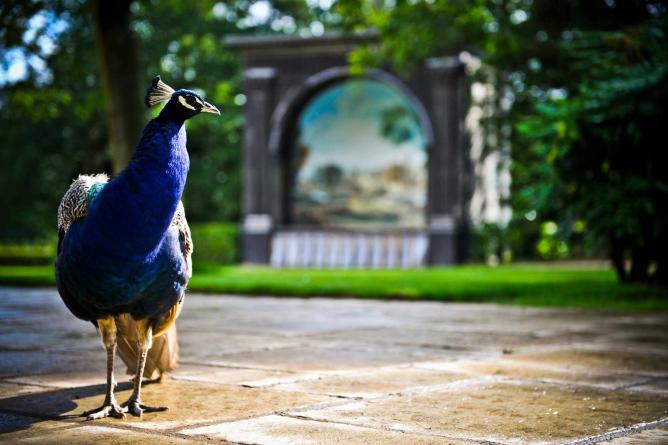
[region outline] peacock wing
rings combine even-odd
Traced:
[[[64,195],[59,205],[57,218],[59,238],[58,247],[58,253],[60,253],[61,244],[67,230],[72,223],[79,219],[83,218],[87,215],[90,205],[100,191],[108,181],[107,174],[96,174],[94,175],[80,175],[70,186]]]
[[[192,277],[192,260],[193,244],[190,229],[186,219],[183,203],[180,200],[170,226],[177,228],[179,235],[179,239],[182,253],[186,263],[188,279]]]

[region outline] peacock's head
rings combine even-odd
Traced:
[[[161,80],[160,76],[156,76],[153,80],[152,84],[147,91],[145,98],[145,104],[150,107],[162,102],[168,102],[161,113],[177,119],[185,120],[201,113],[210,113],[220,115],[220,111],[214,106],[206,101],[198,94],[193,91],[183,89],[175,90],[166,84]]]

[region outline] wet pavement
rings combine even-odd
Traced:
[[[147,414],[142,418],[84,420],[78,414],[100,405],[104,397],[105,355],[94,327],[71,316],[53,289],[0,289],[0,443],[151,444],[241,443],[246,444],[497,444],[540,443],[668,444],[668,314],[526,308],[483,304],[455,304],[314,298],[310,299],[189,295],[178,323],[182,365],[163,383],[144,386],[144,402],[171,407],[168,412]],[[131,390],[122,365],[117,362],[117,400],[126,400]]]

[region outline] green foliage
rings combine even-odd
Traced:
[[[314,180],[325,188],[332,189],[336,187],[340,183],[344,176],[343,169],[339,165],[335,164],[328,164],[320,167],[316,170]]]
[[[538,253],[542,259],[551,260],[568,258],[569,250],[567,243],[558,236],[558,227],[556,223],[552,221],[546,221],[541,226],[541,236],[536,246]]]
[[[646,280],[650,274],[650,262],[655,262],[660,273],[665,266],[665,255],[659,246],[666,246],[663,228],[668,222],[665,204],[668,200],[668,173],[658,162],[660,145],[668,117],[665,104],[668,99],[668,23],[664,15],[639,25],[612,32],[583,32],[564,45],[564,50],[571,57],[574,67],[586,74],[579,86],[568,98],[547,102],[536,107],[536,114],[517,127],[542,163],[551,170],[551,187],[568,203],[568,208],[586,221],[589,229],[599,240],[610,242],[621,279]],[[627,277],[624,264],[627,252],[632,263],[631,276]]]
[[[450,56],[464,50],[482,57],[482,65],[472,80],[491,86],[494,93],[483,104],[484,153],[498,152],[511,159],[513,219],[506,231],[486,227],[480,237],[485,259],[492,253],[501,258],[508,249],[519,259],[534,254],[539,243],[547,257],[557,256],[563,241],[575,255],[585,255],[606,245],[623,278],[625,259],[639,265],[629,274],[644,280],[654,264],[657,276],[666,271],[666,253],[657,248],[668,244],[661,229],[666,226],[666,170],[659,166],[666,115],[668,67],[665,2],[657,0],[629,1],[583,0],[399,0],[393,1],[337,0],[332,10],[295,1],[273,1],[268,21],[254,24],[249,18],[247,1],[218,2],[210,0],[196,2],[136,0],[132,5],[132,27],[138,38],[145,81],[159,72],[171,86],[200,88],[224,115],[219,119],[195,119],[188,124],[191,171],[184,200],[190,221],[236,221],[239,216],[241,103],[238,58],[221,43],[227,34],[294,32],[319,23],[351,31],[377,30],[381,41],[350,53],[351,72],[361,74],[368,66],[390,64],[403,75],[421,66],[426,58]],[[39,1],[30,2],[8,1],[0,5],[0,62],[5,69],[13,51],[20,50],[30,61],[26,80],[4,86],[0,92],[0,132],[3,136],[0,154],[0,209],[0,240],[35,240],[54,232],[57,203],[72,178],[81,172],[111,171],[104,112],[93,37],[83,0]],[[551,220],[560,228],[553,240],[540,232],[541,224]],[[43,36],[54,41],[53,51],[46,51],[38,43]],[[42,27],[29,24],[36,14],[46,18]],[[587,231],[574,233],[574,222],[583,221]],[[408,136],[405,132],[390,133],[398,141]],[[388,121],[401,120],[400,115],[388,115]],[[32,25],[34,36],[25,38]]]
[[[484,153],[498,152],[512,158],[512,205],[514,216],[509,230],[527,226],[525,215],[533,212],[536,223],[552,221],[565,229],[581,218],[586,224],[587,232],[577,237],[591,251],[605,244],[623,279],[625,259],[633,257],[632,279],[646,280],[654,262],[657,276],[666,276],[666,254],[656,246],[668,245],[659,227],[666,226],[666,171],[658,162],[666,119],[668,58],[667,7],[662,1],[546,0],[485,0],[465,2],[443,0],[423,1],[367,2],[363,0],[341,0],[337,7],[348,30],[358,30],[373,27],[380,33],[380,42],[354,51],[349,59],[359,72],[368,65],[389,63],[405,73],[416,68],[425,58],[449,56],[465,49],[481,56],[482,63],[473,80],[492,86],[495,93],[482,105],[488,109],[481,123],[484,130]],[[564,254],[570,228],[556,239],[535,238],[535,226],[525,239],[529,245],[538,242],[543,255],[556,258]]]
[[[342,17],[343,25],[347,30],[360,32],[374,29],[380,32],[383,44],[364,47],[352,52],[351,59],[354,71],[361,72],[364,66],[375,65],[388,61],[399,71],[406,74],[420,62],[429,57],[442,54],[448,54],[460,49],[467,43],[480,40],[485,25],[492,19],[483,0],[465,0],[415,1],[399,0],[395,2],[375,2],[363,0],[338,0],[334,10]]]
[[[509,238],[510,231],[502,228],[495,224],[489,223],[485,223],[474,229],[472,241],[472,250],[470,256],[473,261],[480,262],[485,262],[491,265],[497,265],[500,263],[509,263],[512,259],[512,255],[511,244]]]
[[[0,220],[0,240],[22,241],[51,237],[55,232],[57,207],[61,196],[78,173],[107,170],[108,158],[105,152],[106,131],[99,82],[94,69],[95,53],[92,33],[80,7],[73,5],[68,18],[69,28],[59,36],[59,47],[50,55],[44,57],[50,69],[50,82],[31,70],[26,80],[3,88],[0,92],[0,131],[3,135],[0,153],[0,206],[3,210]]]
[[[0,67],[4,72],[18,53],[28,61],[28,78],[15,83],[0,83],[0,132],[3,136],[0,154],[0,208],[4,209],[0,221],[0,241],[31,241],[52,234],[55,230],[55,214],[60,199],[71,181],[80,173],[111,172],[112,167],[108,143],[104,104],[94,39],[87,4],[81,0],[34,1],[24,2],[11,0],[0,5]],[[282,32],[271,27],[274,20],[289,24],[284,30],[293,32],[315,20],[325,20],[328,13],[318,8],[311,9],[303,2],[275,1],[267,22],[255,23],[249,20],[249,1],[220,2],[209,0],[193,2],[136,0],[131,5],[132,20],[131,26],[137,37],[143,79],[148,86],[154,75],[160,73],[166,82],[176,88],[187,87],[199,90],[221,110],[221,117],[214,119],[194,119],[187,124],[191,165],[184,201],[189,221],[235,221],[239,219],[240,187],[240,148],[243,98],[240,94],[240,68],[237,55],[224,46],[223,40],[226,35],[237,34]],[[38,44],[46,36],[52,49],[46,51]],[[150,111],[154,115],[160,111],[158,107]]]
[[[235,224],[214,223],[199,224],[191,225],[191,232],[194,246],[193,255],[193,265],[196,271],[199,267],[205,263],[228,264],[236,263],[239,257],[239,229]]]

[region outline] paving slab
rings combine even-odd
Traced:
[[[186,329],[182,327],[183,323],[176,322],[179,331],[181,359],[186,362],[208,363],[229,354],[276,349],[281,348],[306,346],[305,342],[299,338],[269,335],[265,334],[249,334],[226,330],[203,329],[202,326],[196,326]]]
[[[347,369],[367,369],[382,366],[403,364],[443,357],[450,357],[458,355],[452,351],[402,346],[374,346],[357,344],[353,345],[338,346],[333,345],[322,347],[294,347],[225,355],[219,359],[210,361],[210,364],[231,366],[250,367],[283,371],[304,372],[327,371]]]
[[[322,375],[315,378],[308,378],[289,383],[278,384],[272,388],[279,390],[293,391],[353,398],[373,398],[427,386],[441,385],[469,377],[465,375],[448,372],[407,367],[398,368],[380,368],[376,370],[363,372],[349,372],[336,375]]]
[[[563,367],[535,362],[514,361],[501,358],[493,361],[476,361],[462,364],[457,367],[461,372],[468,372],[480,375],[500,376],[525,380],[532,380],[553,382],[578,383],[613,389],[624,387],[630,387],[643,384],[648,382],[648,378],[642,375],[605,369],[594,369],[579,367]]]
[[[268,297],[226,297],[222,299],[210,298],[193,298],[189,297],[187,303],[192,315],[186,319],[180,319],[180,325],[185,329],[194,329],[200,332],[209,330],[216,331],[222,329],[251,334],[268,334],[286,337],[299,336],[308,333],[342,330],[358,327],[381,326],[391,323],[395,314],[387,314],[383,308],[372,301],[345,299],[328,299],[322,298],[300,299],[291,299],[287,305],[285,299]]]
[[[15,432],[26,433],[38,431],[51,430],[66,427],[64,428],[71,427],[71,424],[27,416],[9,413],[0,412],[0,442],[6,441],[10,437],[9,433]]]
[[[640,432],[624,437],[620,437],[600,442],[601,445],[668,445],[668,428],[659,428]]]
[[[578,388],[566,388],[556,385],[501,382],[488,383],[467,381],[460,385],[454,384],[448,388],[374,400],[365,400],[321,409],[289,411],[294,415],[319,421],[348,422],[367,427],[400,429],[409,432],[429,432],[451,437],[502,442],[509,441],[524,443],[534,441],[555,441],[562,442],[605,432],[611,428],[631,425],[641,422],[659,419],[668,416],[668,398],[647,394],[634,394]]]
[[[87,386],[97,385],[105,382],[106,376],[106,370],[104,362],[104,358],[99,357],[93,362],[97,364],[99,369],[92,371],[78,372],[80,371],[64,372],[58,372],[47,374],[31,374],[20,376],[12,377],[4,379],[4,382],[26,385],[38,385],[48,388],[73,388]],[[116,360],[115,373],[115,378],[117,382],[127,382],[132,376],[127,375],[125,366],[121,364],[120,360]],[[100,354],[104,354],[103,350]]]
[[[5,381],[0,381],[0,399],[11,397],[23,394],[27,394],[45,391],[49,388],[27,384],[23,384],[13,383]]]
[[[521,347],[549,344],[553,344],[557,341],[561,344],[585,340],[589,338],[581,335],[562,336],[558,338],[550,336],[539,336],[532,333],[524,333],[477,331],[469,331],[465,332],[431,328],[431,329],[408,327],[401,329],[401,335],[397,336],[397,328],[382,327],[378,328],[355,329],[310,335],[306,337],[310,342],[335,343],[348,343],[352,342],[389,345],[405,345],[466,352],[485,351],[495,351],[500,352]]]
[[[199,443],[195,440],[184,438],[164,435],[152,434],[98,425],[87,425],[79,427],[65,428],[28,434],[24,433],[16,433],[5,436],[0,436],[0,443],[15,444],[37,444],[41,445],[54,444],[88,445],[92,443],[111,444],[138,445],[193,445]]]
[[[145,385],[142,394],[143,401],[148,404],[165,405],[170,408],[167,412],[145,414],[141,419],[129,415],[122,419],[103,419],[97,423],[103,424],[124,425],[147,429],[166,430],[193,424],[241,419],[293,408],[313,405],[328,402],[331,398],[307,394],[208,384],[194,382],[170,380],[162,384]],[[69,420],[78,418],[82,412],[93,409],[101,405],[104,399],[104,385],[99,385],[70,389],[65,389],[13,397],[0,400],[0,410],[7,409],[24,414]],[[119,384],[115,396],[121,402],[127,400],[131,393],[131,384]]]
[[[237,297],[190,294],[178,323],[182,364],[165,383],[145,385],[144,402],[171,406],[168,412],[147,414],[141,420],[132,417],[85,422],[80,413],[98,406],[103,400],[105,357],[98,334],[92,325],[73,318],[53,289],[0,288],[0,431],[0,443],[208,443],[227,440],[235,443],[300,444],[340,443],[349,444],[573,443],[580,445],[603,442],[644,444],[665,442],[668,413],[668,314],[514,307],[497,305],[314,298]],[[120,360],[116,360],[117,398],[123,402],[132,390]]]
[[[266,445],[311,445],[324,444],[381,445],[389,444],[400,445],[464,445],[469,442],[429,435],[423,435],[392,431],[382,430],[338,423],[330,423],[292,418],[285,416],[272,415],[254,419],[225,423],[181,431],[181,433],[191,435],[201,435],[214,439],[222,439],[232,442]]]
[[[105,355],[103,350],[87,351],[54,352],[46,350],[39,351],[22,351],[0,352],[0,378],[35,374],[58,373],[66,372],[74,369],[78,371],[95,371],[99,372],[100,366],[100,360],[104,360]]]
[[[523,362],[554,365],[565,368],[582,369],[603,369],[663,375],[668,373],[668,354],[657,354],[651,351],[646,351],[592,350],[563,348],[562,349],[521,354],[508,355],[507,359]]]
[[[650,392],[657,393],[668,396],[668,377],[661,377],[657,378],[650,378],[638,384],[628,386],[628,390]]]
[[[299,378],[298,374],[287,372],[244,368],[213,366],[194,364],[183,364],[171,374],[171,378],[178,380],[185,380],[201,382],[225,384],[233,384],[251,387],[267,386],[282,381],[292,381]]]

